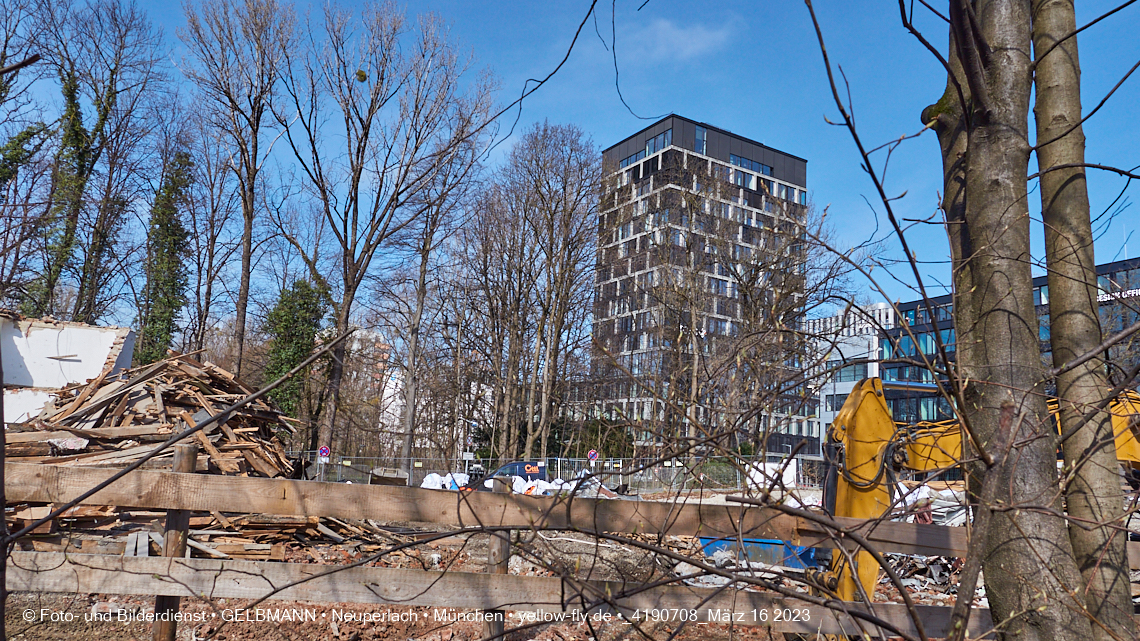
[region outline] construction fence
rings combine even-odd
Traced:
[[[679,489],[742,490],[748,486],[760,484],[762,475],[755,471],[763,468],[769,476],[783,467],[783,458],[771,455],[754,457],[695,457],[666,460],[643,458],[600,458],[593,461],[583,458],[545,458],[548,480],[558,479],[569,480],[588,474],[594,475],[608,486],[616,488],[622,486],[641,493]],[[414,458],[329,456],[328,463],[319,463],[318,451],[291,452],[289,457],[301,457],[314,463],[307,468],[306,478],[318,478],[322,470],[325,481],[369,484],[372,470],[380,468],[409,470],[409,486],[419,487],[427,475],[460,472],[475,478],[494,472],[499,466],[498,459],[476,459],[462,460],[435,458]],[[784,484],[817,489],[822,483],[822,461],[811,459],[797,459],[781,474]]]

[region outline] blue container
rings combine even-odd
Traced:
[[[785,541],[774,539],[743,539],[743,556],[741,552],[739,539],[699,537],[706,556],[711,556],[720,549],[734,551],[737,558],[743,557],[749,561],[800,569],[816,567],[815,548],[794,546]]]

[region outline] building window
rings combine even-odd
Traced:
[[[867,377],[867,364],[863,363],[848,365],[837,369],[842,362],[837,360],[835,361],[829,361],[827,365],[828,369],[833,370],[832,379],[835,382],[853,382],[861,380]]]
[[[941,331],[941,339],[947,353],[956,351],[956,344],[955,329],[945,329]]]
[[[642,150],[624,159],[620,163],[620,168],[624,168],[630,165],[635,163],[646,156],[645,150]]]
[[[933,335],[929,333],[922,333],[915,337],[918,344],[918,348],[921,353],[926,355],[930,355],[936,353],[936,344]]]
[[[825,396],[825,405],[828,412],[839,412],[847,398],[848,394],[829,394]]]
[[[670,129],[648,140],[643,155],[648,156],[664,149],[672,144],[672,130]]]
[[[705,128],[700,126],[696,126],[696,138],[694,147],[694,151],[700,154],[706,154],[706,146],[707,132]]]
[[[741,167],[762,174],[770,176],[772,175],[772,167],[746,158],[730,154],[730,164]]]

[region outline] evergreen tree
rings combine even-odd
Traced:
[[[185,293],[188,283],[188,276],[184,260],[188,247],[188,235],[179,215],[180,207],[184,204],[186,191],[190,185],[192,164],[188,153],[179,150],[166,165],[161,186],[155,198],[151,213],[147,244],[147,255],[145,268],[146,280],[139,307],[140,334],[135,354],[138,364],[146,364],[163,359],[174,338],[177,317],[186,300]]]
[[[316,335],[326,314],[325,297],[320,289],[305,280],[296,280],[291,287],[282,289],[278,301],[267,317],[265,328],[271,341],[265,372],[266,380],[275,380],[301,363],[314,352],[316,341]],[[304,389],[304,376],[295,376],[278,387],[271,396],[284,413],[295,418],[300,418]]]

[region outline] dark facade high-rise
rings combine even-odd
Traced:
[[[795,327],[802,315],[803,259],[802,225],[806,210],[807,161],[712,126],[673,114],[603,151],[606,175],[598,222],[598,249],[593,329],[595,352],[591,367],[592,388],[588,403],[595,415],[628,422],[637,445],[653,448],[672,435],[695,437],[710,428],[734,427],[733,438],[744,443],[748,435],[769,434],[764,444],[769,452],[786,453],[804,441],[800,454],[818,457],[820,425],[789,393],[786,401],[767,399],[766,411],[757,411],[753,401],[766,393],[766,382],[788,375],[798,358],[787,342],[770,338],[755,340],[758,327]]]

